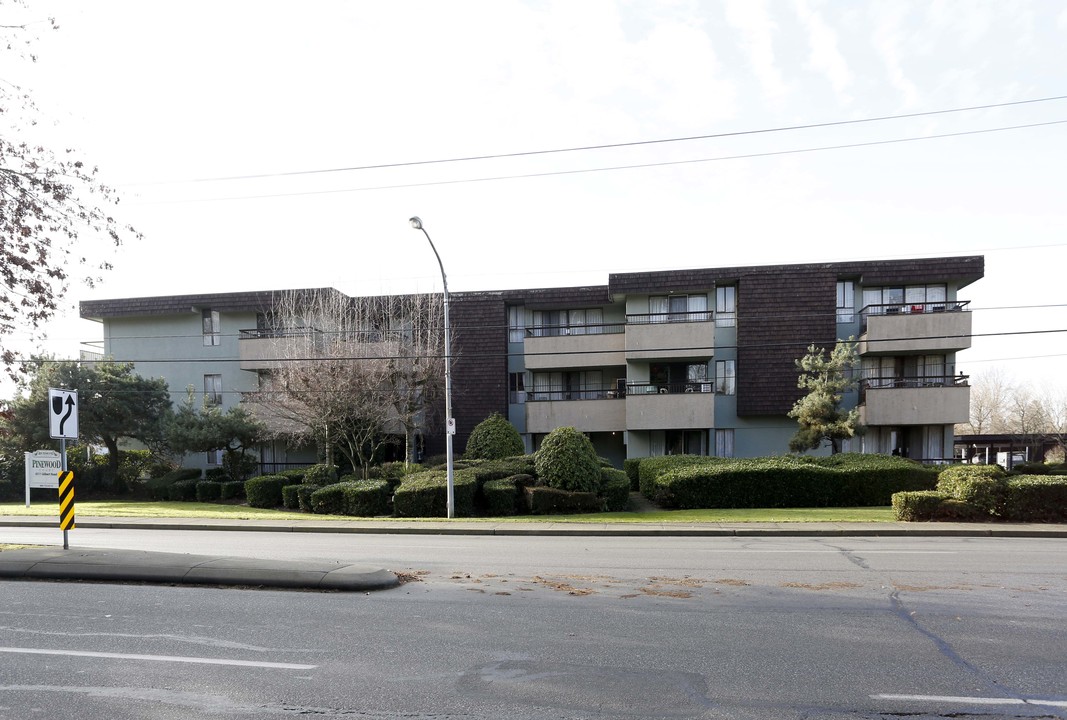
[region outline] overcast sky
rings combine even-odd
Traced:
[[[125,195],[118,213],[145,234],[113,257],[115,269],[95,291],[71,286],[68,307],[83,299],[333,285],[351,294],[440,290],[437,261],[407,218],[418,213],[438,247],[453,291],[606,283],[608,273],[652,269],[984,254],[987,277],[961,294],[973,304],[976,334],[1067,329],[1067,124],[964,135],[960,133],[1067,120],[1067,99],[911,118],[574,152],[372,169],[350,168],[753,131],[1067,96],[1067,4],[1061,2],[738,0],[733,1],[485,0],[481,2],[347,2],[32,0],[32,14],[57,17],[59,31],[40,30],[37,65],[18,76],[51,119],[57,144],[80,148]],[[1037,387],[1064,386],[1067,332],[978,337],[958,368],[975,375],[996,366]],[[52,349],[73,356],[80,341],[99,338],[99,326],[67,320],[52,325]]]

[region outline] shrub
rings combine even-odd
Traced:
[[[533,486],[524,488],[524,495],[527,508],[531,514],[559,514],[592,513],[599,512],[602,506],[601,501],[594,492],[572,492],[546,486]]]
[[[301,484],[297,491],[298,509],[304,512],[313,512],[311,500],[312,495],[322,486],[305,484]]]
[[[394,510],[397,515],[413,517],[447,517],[447,479],[445,470],[428,470],[407,475],[396,489],[393,496]],[[461,470],[454,473],[454,488],[455,516],[460,517],[473,515],[477,482],[470,470]]]
[[[229,480],[229,476],[226,470],[221,467],[212,467],[205,470],[204,475],[205,480],[216,482],[221,482],[225,480]]]
[[[170,486],[181,480],[200,479],[202,470],[194,468],[183,468],[168,472],[158,477],[150,479],[146,484],[146,489],[151,500],[164,500],[169,499],[170,490]]]
[[[195,501],[197,497],[197,486],[201,481],[194,479],[177,480],[168,487],[167,498],[171,501],[180,501],[184,502],[191,501]]]
[[[494,413],[474,427],[468,439],[464,455],[464,459],[496,459],[525,454],[524,444],[518,431],[510,422],[499,413]]]
[[[623,469],[630,481],[630,489],[633,491],[640,491],[639,476],[639,469],[642,458],[626,458],[623,463]]]
[[[403,462],[396,461],[394,462],[387,462],[380,465],[371,467],[368,474],[370,479],[380,479],[388,481],[392,487],[399,485],[404,476],[409,473],[409,467]]]
[[[310,494],[309,499],[309,505],[313,513],[340,515],[344,513],[344,488],[345,482],[340,482],[321,487]]]
[[[505,478],[487,481],[482,486],[482,495],[486,514],[490,516],[508,516],[516,514],[519,510],[520,493],[516,478],[530,476],[514,476]]]
[[[245,493],[249,507],[266,508],[273,508],[282,504],[282,487],[291,484],[290,479],[280,475],[264,475],[252,478],[245,482]]]
[[[304,485],[301,484],[299,485],[284,485],[282,488],[282,504],[285,508],[294,510],[299,508],[299,503],[297,491]]]
[[[316,464],[303,469],[303,475],[302,482],[309,484],[314,484],[323,486],[338,482],[338,477],[336,467],[323,464]]]
[[[637,459],[638,488],[642,494],[651,499],[654,492],[653,488],[655,479],[667,472],[684,467],[688,467],[696,465],[704,466],[724,461],[722,459],[695,455],[672,455],[643,458]]]
[[[1013,464],[1013,471],[1022,475],[1047,475],[1052,474],[1053,470],[1052,466],[1041,462],[1021,462]]]
[[[1026,475],[1009,478],[1006,482],[1004,497],[1004,510],[1005,520],[1021,521],[1067,522],[1067,478],[1061,476],[1035,475]]]
[[[279,472],[270,473],[283,476],[289,479],[291,484],[301,483],[303,481],[307,468],[305,467],[301,467],[297,468],[288,468]]]
[[[196,481],[195,488],[195,497],[198,502],[217,502],[221,497],[221,483],[207,480]]]
[[[220,500],[226,500],[244,498],[244,482],[240,481],[227,481],[220,483]]]
[[[611,468],[602,468],[600,488],[598,494],[603,502],[604,510],[611,512],[617,512],[624,511],[628,508],[631,480],[624,471]]]
[[[344,514],[363,517],[372,517],[390,514],[390,503],[392,492],[392,485],[387,479],[369,479],[344,484]]]
[[[1006,491],[1005,472],[997,465],[956,465],[942,471],[938,477],[937,490],[945,495],[969,504],[987,515],[1002,515]]]
[[[910,491],[894,493],[891,502],[895,517],[899,521],[904,521],[908,522],[932,520],[936,518],[942,502],[947,497],[936,491]]]
[[[600,463],[591,442],[588,437],[573,427],[560,427],[549,433],[544,439],[540,448],[535,455],[535,466],[537,474],[548,486],[564,491],[595,493],[600,481]]]

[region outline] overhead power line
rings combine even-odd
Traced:
[[[370,170],[500,159],[634,147],[785,132],[915,118],[1056,101],[1067,99],[1066,95],[990,104],[864,118],[745,130],[720,133],[557,148],[519,151],[506,153],[475,155],[458,157],[341,167],[200,178],[186,180],[131,183],[137,185],[215,182],[337,173]]]
[[[1056,120],[1043,122],[930,135],[833,145],[704,158],[553,171],[432,181],[323,190],[276,193],[142,202],[141,205],[231,201],[324,195],[450,185],[585,174],[591,173],[650,168],[791,155],[833,150],[851,149],[1000,132],[1065,124],[1067,120]]]

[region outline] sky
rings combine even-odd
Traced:
[[[442,256],[450,291],[606,284],[609,272],[984,254],[986,277],[960,293],[974,312],[974,343],[956,367],[973,377],[996,368],[1040,391],[1067,387],[1062,374],[1067,348],[1067,123],[1067,106],[1067,81],[1067,4],[1056,1],[587,0],[359,1],[187,0],[181,4],[114,0],[32,0],[28,18],[56,17],[58,31],[37,24],[36,64],[12,70],[52,123],[38,130],[58,147],[77,147],[124,196],[116,213],[145,235],[112,254],[113,269],[95,289],[68,287],[64,315],[50,325],[48,350],[73,357],[82,341],[100,339],[100,326],[77,319],[76,302],[89,299],[328,286],[353,294],[440,291],[442,282],[434,255],[407,218],[419,214]],[[863,122],[844,122],[991,105],[999,107]],[[86,246],[92,257],[108,257],[106,246]],[[513,155],[631,143],[623,147]]]

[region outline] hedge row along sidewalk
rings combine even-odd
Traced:
[[[935,489],[916,492],[902,492],[894,494],[892,501],[897,519],[907,521],[948,521],[1067,522],[1067,475],[1008,475],[997,465],[959,465],[950,467],[941,472]]]

